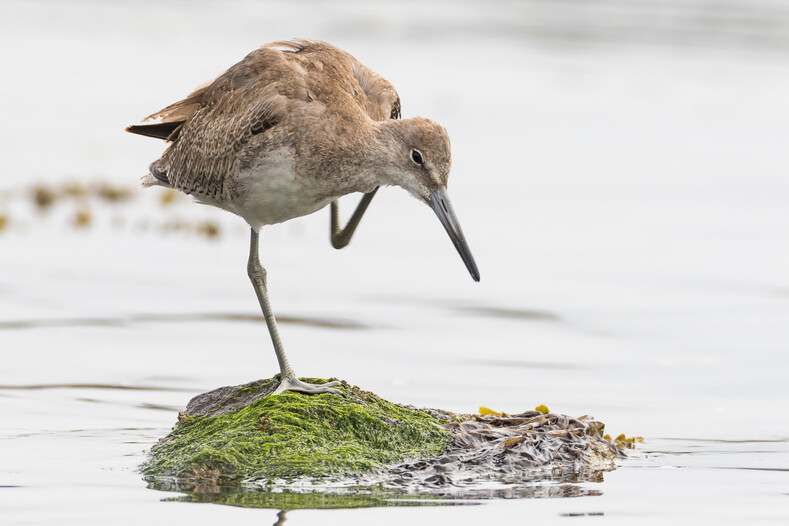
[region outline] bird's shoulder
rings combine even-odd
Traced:
[[[341,113],[346,112],[362,112],[372,119],[377,121],[400,118],[400,99],[394,86],[385,78],[364,65],[351,54],[325,42],[312,40],[296,40],[285,42],[276,42],[265,46],[261,49],[275,48],[283,52],[283,59],[299,63],[307,92],[308,100],[320,102],[326,106],[328,111]]]

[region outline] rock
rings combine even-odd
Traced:
[[[474,488],[482,481],[507,484],[537,480],[597,480],[601,472],[615,469],[617,459],[625,456],[621,449],[632,446],[634,439],[610,440],[604,433],[604,424],[587,416],[576,418],[548,412],[546,407],[514,415],[498,414],[486,409],[485,415],[458,415],[437,409],[421,409],[395,404],[343,382],[340,388],[348,397],[326,394],[311,396],[289,392],[270,397],[280,382],[275,378],[219,389],[199,395],[190,402],[171,433],[152,448],[148,460],[140,467],[148,480],[161,489],[184,489],[204,493],[216,492],[220,486],[243,484],[247,486],[307,490],[318,482],[321,487],[375,486],[402,489],[412,492],[452,493],[451,489]],[[308,379],[315,384],[326,380]]]
[[[233,387],[225,387],[197,396],[188,404],[171,433],[152,448],[148,460],[140,467],[147,478],[186,481],[191,480],[206,484],[257,479],[269,481],[302,477],[344,477],[374,472],[409,459],[432,458],[445,451],[450,441],[449,432],[439,425],[445,423],[426,412],[397,405],[345,383],[339,387],[348,397],[329,394],[311,396],[290,392],[269,396],[278,385],[279,379],[268,379]],[[315,384],[326,380],[308,379]]]

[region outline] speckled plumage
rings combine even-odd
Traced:
[[[129,127],[129,131],[166,138],[171,144],[159,160],[152,164],[142,184],[170,186],[193,196],[200,201],[229,210],[243,217],[255,228],[313,212],[339,196],[358,191],[368,192],[380,185],[401,183],[387,178],[390,152],[380,146],[413,134],[409,128],[427,127],[438,136],[429,142],[439,142],[436,159],[449,165],[449,142],[443,127],[425,119],[410,120],[402,131],[375,124],[400,117],[400,100],[394,88],[388,81],[360,63],[349,54],[324,42],[300,40],[267,44],[251,53],[212,82],[198,89],[186,98],[146,118],[155,123]]]

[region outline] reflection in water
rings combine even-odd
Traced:
[[[208,492],[202,492],[194,485],[162,481],[149,482],[148,488],[169,492],[185,492],[184,496],[162,499],[167,502],[211,503],[251,508],[264,508],[286,510],[309,509],[341,509],[381,507],[443,506],[478,505],[484,500],[506,498],[563,498],[602,495],[602,491],[575,483],[543,481],[526,484],[498,485],[494,488],[485,488],[482,484],[475,488],[452,488],[427,494],[410,492],[378,486],[361,486],[313,491],[272,490],[253,485],[237,486],[215,486]],[[602,474],[597,479],[602,482]]]

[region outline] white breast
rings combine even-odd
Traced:
[[[326,206],[333,199],[321,194],[312,178],[296,175],[292,155],[288,150],[272,152],[247,169],[235,174],[233,187],[234,199],[229,203],[232,212],[242,217],[255,229],[265,225],[280,223],[293,218],[310,214]]]

